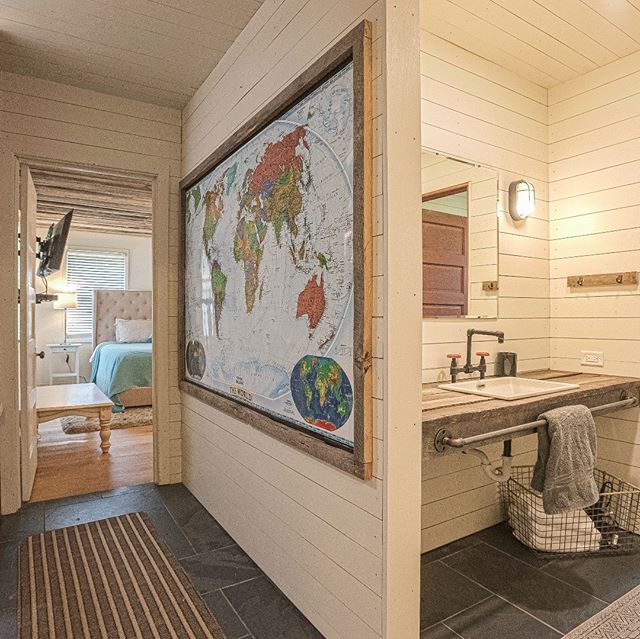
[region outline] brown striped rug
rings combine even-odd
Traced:
[[[20,639],[225,639],[224,634],[174,555],[159,538],[144,513],[135,513],[32,536],[21,543],[19,555],[19,592],[18,623]]]

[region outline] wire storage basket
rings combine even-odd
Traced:
[[[518,466],[512,468],[511,478],[500,486],[501,501],[504,515],[515,537],[524,544],[544,555],[574,554],[630,553],[640,550],[640,489],[601,470],[595,470],[595,479],[600,489],[600,500],[591,507],[557,515],[549,515],[544,512],[541,494],[530,488],[534,466]]]

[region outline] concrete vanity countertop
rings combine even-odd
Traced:
[[[433,444],[436,433],[441,429],[448,429],[454,437],[465,437],[482,434],[536,420],[540,414],[550,409],[572,404],[582,404],[591,408],[623,399],[623,392],[640,399],[640,379],[600,374],[591,374],[546,370],[521,373],[521,377],[559,381],[580,385],[575,389],[512,401],[506,401],[441,389],[438,382],[423,385],[422,400],[423,452],[436,453]],[[514,434],[513,439],[522,435]],[[493,443],[490,438],[486,443]]]

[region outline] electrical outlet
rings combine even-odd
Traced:
[[[595,351],[581,351],[581,365],[586,366],[591,366],[604,367],[604,353]]]

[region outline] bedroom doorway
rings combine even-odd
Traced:
[[[154,176],[66,165],[30,164],[28,168],[36,193],[35,220],[39,251],[38,255],[35,315],[36,408],[38,417],[37,466],[31,488],[23,486],[23,500],[43,501],[154,482],[153,319],[153,228]]]

